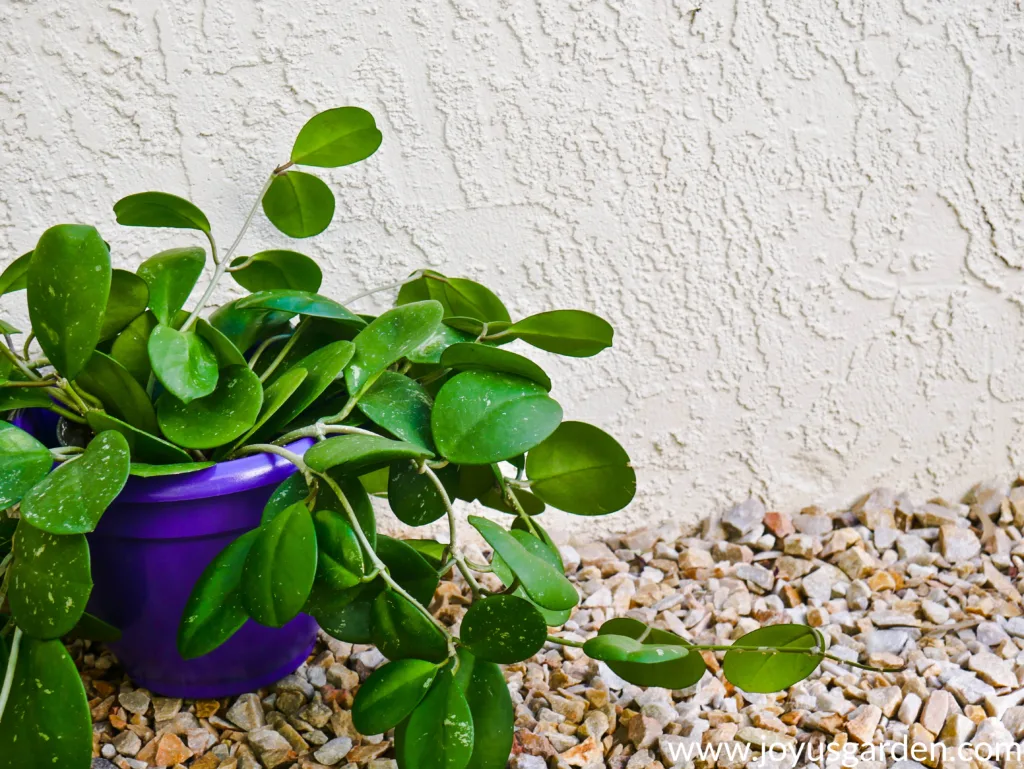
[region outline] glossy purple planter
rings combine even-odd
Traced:
[[[258,526],[264,505],[275,487],[294,471],[294,466],[281,457],[263,454],[222,463],[196,473],[150,478],[131,477],[116,501],[108,508],[96,530],[89,537],[94,586],[89,611],[119,628],[123,638],[111,646],[135,683],[167,697],[214,698],[257,690],[291,673],[305,661],[315,642],[317,626],[311,616],[301,615],[280,629],[264,627],[251,620],[226,643],[205,657],[185,661],[176,649],[177,628],[188,598],[202,571],[222,549],[244,532]],[[41,437],[54,435],[48,412],[24,413],[14,422]],[[313,442],[305,438],[289,446],[292,451],[302,454]]]

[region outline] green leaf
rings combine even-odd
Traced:
[[[562,410],[558,403],[551,399],[540,385],[517,376],[481,371],[465,371],[444,384],[437,397],[432,414],[433,434],[439,453],[450,461],[459,464],[488,464],[514,457],[535,446],[553,433],[562,419]]]
[[[148,341],[148,352],[153,373],[167,391],[185,403],[207,396],[214,391],[218,382],[218,362],[209,344],[192,331],[183,332],[160,323],[152,332]]]
[[[427,695],[414,710],[407,721],[395,732],[395,749],[399,765],[405,769],[465,769],[473,752],[475,731],[470,708],[460,687],[456,685],[450,672],[446,670],[440,673]]]
[[[183,659],[193,659],[209,653],[224,643],[244,625],[248,617],[243,596],[243,571],[250,550],[261,530],[255,529],[244,534],[233,541],[215,557],[205,569],[195,585],[186,604],[177,635],[177,647]]]
[[[9,600],[12,614],[16,624],[32,637],[44,639],[58,638],[70,632],[81,618],[92,589],[89,549],[84,534],[58,536],[38,529],[23,518],[16,531],[14,543]]]
[[[383,535],[378,535],[377,552],[382,561],[387,565],[392,577],[420,603],[426,607],[430,604],[439,583],[438,576],[436,572],[419,552],[405,542]]]
[[[243,352],[249,351],[251,347],[267,338],[288,331],[288,322],[294,313],[264,310],[238,309],[238,299],[220,307],[211,314],[209,320],[210,324],[234,344],[237,349]]]
[[[111,285],[100,333],[100,341],[111,339],[145,311],[149,301],[149,290],[146,282],[136,275],[125,270],[113,269],[111,275]]]
[[[307,375],[305,369],[296,367],[289,370],[270,385],[264,388],[262,406],[256,421],[254,425],[232,445],[237,447],[245,443],[265,426],[289,400],[305,379]]]
[[[523,544],[527,539],[531,540],[531,545],[524,545],[533,552],[532,540],[539,540],[544,547],[540,551],[543,557],[551,563],[558,571],[565,573],[565,568],[558,547],[548,533],[539,522],[531,518],[530,523],[536,532],[536,536],[532,533],[529,525],[519,516],[512,523],[511,534]],[[516,533],[518,530],[522,535]]]
[[[259,533],[253,542],[245,561],[243,573],[243,592],[249,616],[262,624],[274,627],[281,627],[295,617],[303,607],[311,590],[317,566],[317,540],[312,517],[303,502],[297,502],[260,527]]]
[[[0,511],[8,508],[21,500],[24,495],[47,476],[53,464],[53,460],[48,449],[40,442],[28,433],[5,421],[0,421]]]
[[[167,464],[150,464],[139,462],[133,462],[131,466],[130,475],[145,478],[184,474],[204,470],[217,464],[213,460],[203,462],[186,462]]]
[[[231,267],[235,268],[248,262],[244,268],[231,270],[230,274],[237,283],[251,292],[256,292],[283,289],[292,289],[307,292],[317,292],[322,284],[322,271],[315,261],[306,255],[290,250],[269,250],[256,253],[250,257],[238,257],[232,261]]]
[[[98,398],[108,412],[122,421],[149,433],[158,432],[156,414],[151,401],[145,390],[126,368],[113,358],[98,351],[94,351],[87,364],[75,380],[88,392]]]
[[[452,345],[464,342],[472,342],[477,336],[460,331],[442,323],[424,343],[414,350],[408,353],[405,357],[411,362],[419,364],[439,364],[444,351]]]
[[[376,526],[375,515],[371,501],[357,478],[332,471],[326,474],[334,481],[345,496],[371,546],[376,547]],[[266,504],[261,519],[261,524],[265,524],[282,511],[296,502],[307,499],[310,495],[309,487],[300,473],[294,473],[277,487]],[[329,484],[319,481],[314,510],[344,511],[344,507]]]
[[[618,675],[631,683],[641,686],[656,686],[672,689],[682,689],[696,684],[706,672],[706,665],[700,653],[692,653],[673,660],[651,664],[640,662],[608,662],[609,667]],[[604,623],[599,631],[599,636],[616,636],[634,639],[644,638],[644,644],[654,646],[690,646],[685,640],[670,632],[648,627],[637,620],[626,618],[615,618]]]
[[[316,600],[320,593],[319,586],[315,584],[309,602],[304,610],[313,616],[322,630],[333,638],[350,643],[370,644],[371,640],[372,612],[373,602],[382,589],[381,584],[375,581],[350,588],[342,592],[330,591],[329,600],[321,602]]]
[[[518,354],[492,347],[488,345],[470,342],[452,344],[443,353],[440,360],[442,366],[459,370],[489,371],[519,376],[539,384],[548,392],[551,388],[551,381],[545,372],[534,362]]]
[[[725,656],[722,668],[727,679],[737,687],[747,692],[766,693],[781,691],[806,678],[816,669],[823,659],[824,644],[818,631],[808,626],[795,624],[779,624],[760,628],[749,633],[736,640]],[[768,651],[761,651],[765,647],[784,649],[807,650],[815,653],[802,654]]]
[[[85,611],[69,635],[73,638],[94,641],[104,643],[112,643],[120,640],[122,635],[119,629],[99,618]]]
[[[41,388],[8,387],[0,389],[0,412],[4,412],[28,408],[48,408],[52,406],[53,402],[46,390]]]
[[[500,345],[513,341],[514,337],[508,336],[501,336],[495,339],[489,337],[493,335],[502,334],[511,327],[511,323],[504,321],[497,321],[486,324],[478,319],[464,316],[449,316],[444,319],[444,324],[475,339],[487,335],[488,343]]]
[[[378,149],[382,140],[381,132],[377,129],[373,116],[366,110],[357,107],[347,106],[328,110],[313,116],[301,129],[295,141],[291,154],[291,162],[302,165],[332,168],[353,164],[369,157]]]
[[[52,534],[74,534],[92,532],[106,509],[122,490],[128,478],[130,460],[128,443],[121,434],[112,430],[108,430],[96,436],[78,458],[63,463],[29,491],[21,501],[21,516],[34,526]]]
[[[113,209],[118,223],[127,226],[160,227],[197,230],[209,234],[211,230],[210,224],[204,213],[188,200],[166,193],[153,191],[134,194],[123,198],[115,203]]]
[[[389,310],[371,322],[355,338],[355,354],[346,372],[346,382],[351,396],[359,398],[385,369],[418,348],[431,337],[439,324],[444,310],[437,302],[427,301],[403,305]]]
[[[350,323],[361,327],[365,322],[342,305],[333,300],[312,292],[290,289],[258,291],[237,301],[238,309],[262,309],[284,311],[294,314],[331,319]]]
[[[289,171],[275,176],[262,201],[263,211],[272,224],[284,234],[294,238],[307,238],[323,232],[332,221],[335,209],[335,198],[328,186],[316,176],[299,171]]]
[[[373,672],[357,692],[352,707],[352,723],[362,735],[382,734],[404,720],[423,699],[438,673],[438,666],[431,662],[415,659],[403,659],[387,663]]]
[[[10,334],[11,336],[23,333],[19,329],[15,327],[6,321],[0,320],[0,333]],[[10,361],[5,358],[5,363],[10,363]]]
[[[603,515],[622,509],[633,499],[636,489],[636,475],[626,452],[611,436],[594,426],[583,422],[563,422],[551,436],[530,451],[527,457],[526,470],[532,492],[556,508],[579,515]]]
[[[542,607],[556,611],[570,609],[578,603],[579,597],[574,586],[546,560],[528,551],[513,535],[491,521],[475,516],[470,516],[468,520],[476,528],[513,573],[518,577],[527,594]]]
[[[385,657],[392,660],[407,658],[427,659],[436,662],[442,662],[447,656],[448,652],[446,639],[437,626],[427,618],[415,605],[399,594],[391,590],[386,590],[378,595],[373,604],[371,634],[374,643]]]
[[[304,460],[312,470],[319,472],[334,468],[339,472],[354,475],[363,474],[401,459],[423,459],[433,457],[432,453],[419,446],[378,436],[354,434],[337,436],[315,444],[305,453]]]
[[[564,574],[565,569],[557,548],[539,525],[534,520],[534,525],[543,535],[542,540],[534,536],[524,529],[517,529],[516,525],[524,525],[518,517],[513,523],[513,529],[508,533],[530,553],[548,564],[559,574]],[[547,627],[561,627],[570,617],[573,609],[552,610],[537,604],[521,585],[514,590],[513,594],[521,598],[531,601],[544,619]],[[511,587],[517,577],[497,552],[492,557],[492,565],[494,572],[506,587]]]
[[[423,557],[435,571],[439,571],[444,563],[444,557],[447,547],[445,543],[430,539],[406,539],[401,541],[403,541]]]
[[[518,511],[512,506],[497,485],[492,485],[487,491],[479,495],[477,499],[483,505],[489,508],[513,515],[518,515]],[[541,515],[545,509],[545,503],[527,490],[513,487],[509,490],[523,509],[529,516]]]
[[[92,753],[92,731],[90,711],[84,686],[73,660],[60,640],[45,641],[26,636],[22,637],[9,700],[0,725],[0,769],[40,769],[44,767],[59,767],[63,769],[85,769],[89,767]]]
[[[416,462],[405,460],[393,463],[390,467],[388,485],[388,504],[398,519],[409,526],[423,526],[441,518],[448,512],[443,498],[435,485],[425,473],[420,473]],[[448,493],[450,501],[453,497],[458,478],[457,469],[452,466],[447,466],[435,472]]]
[[[203,271],[206,257],[205,251],[198,247],[186,247],[167,250],[157,254],[144,261],[137,269],[137,274],[149,285],[149,307],[163,325],[171,325],[175,314],[184,306]]]
[[[396,372],[383,371],[358,402],[359,409],[376,424],[402,440],[421,446],[426,449],[433,449],[430,422],[430,414],[433,401],[421,385],[408,377]]]
[[[396,302],[398,306],[414,301],[432,299],[443,304],[445,318],[454,317],[470,318],[482,322],[510,322],[510,317],[508,311],[498,297],[489,289],[479,283],[463,278],[448,278],[434,271],[426,270],[421,278],[403,285]]]
[[[29,251],[16,259],[4,269],[0,276],[0,296],[27,288],[27,275],[33,252]]]
[[[590,357],[611,346],[613,338],[613,329],[607,321],[591,313],[575,310],[557,310],[530,316],[513,324],[508,330],[509,334],[541,349],[561,355],[576,357]]]
[[[157,417],[161,429],[167,438],[181,447],[203,449],[216,447],[235,439],[255,424],[262,404],[263,391],[258,378],[249,368],[242,366],[232,366],[221,371],[217,387],[211,394],[186,404],[170,393],[163,394],[157,402]]]
[[[195,322],[195,333],[201,338],[207,342],[213,352],[218,364],[222,368],[234,365],[247,365],[245,358],[231,340],[205,320],[200,318]]]
[[[530,602],[514,595],[495,595],[474,602],[464,616],[461,628],[461,641],[479,659],[502,664],[510,664],[528,659],[543,647],[547,636],[547,626],[543,618]]]
[[[505,769],[512,749],[515,712],[504,676],[497,664],[476,659],[464,647],[458,651],[460,664],[455,677],[456,683],[463,692],[470,709],[474,729],[473,752],[466,769]]]
[[[94,227],[82,225],[57,225],[44,232],[35,249],[27,273],[28,307],[32,327],[43,352],[60,374],[69,379],[74,379],[86,364],[100,339],[111,281],[110,251]]]
[[[626,662],[638,664],[650,664],[674,661],[685,657],[691,652],[683,645],[673,645],[646,644],[627,636],[607,635],[599,635],[585,642],[583,649],[585,653],[593,659],[609,662]]]
[[[192,462],[191,456],[180,448],[151,434],[126,423],[108,414],[91,410],[86,416],[89,426],[97,433],[108,430],[115,431],[121,434],[127,443],[131,457],[140,461],[160,465]],[[137,464],[133,463],[130,473],[134,475]]]
[[[146,385],[151,372],[148,350],[148,339],[154,328],[158,325],[158,321],[153,313],[147,311],[131,322],[118,336],[114,341],[110,350],[110,357],[117,361],[139,384]]]
[[[359,584],[364,572],[363,552],[354,530],[342,513],[320,508],[313,517],[316,534],[318,551],[317,580],[333,590],[343,590]]]

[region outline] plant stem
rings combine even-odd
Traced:
[[[20,357],[16,355],[10,347],[6,345],[0,345],[0,353],[6,357],[19,368],[19,370],[31,380],[40,380],[42,377],[27,367],[25,363]]]
[[[269,367],[259,377],[261,382],[265,382],[282,362],[287,354],[295,344],[303,330],[309,327],[309,317],[307,316],[301,320]]]
[[[340,303],[346,306],[358,300],[380,292],[395,288],[400,288],[406,284],[419,279],[423,274],[423,270],[415,270],[408,278],[362,292],[346,299]]]
[[[316,424],[294,430],[275,440],[275,445],[283,445],[304,437],[312,437],[319,438],[329,434],[352,434],[379,437],[377,433],[361,428],[344,425],[329,425],[318,421]]]
[[[205,308],[213,293],[219,280],[227,270],[234,252],[240,244],[259,208],[261,203],[275,176],[271,174],[265,182],[234,241],[224,255],[221,261],[217,263],[214,273],[204,293],[194,309],[181,327],[183,331],[188,330]]]
[[[30,347],[32,342],[35,338],[35,333],[32,331],[30,331],[26,338],[22,351],[22,355],[25,360],[28,360],[30,357]]]
[[[547,635],[547,641],[565,646],[568,646],[576,648],[582,648],[585,643],[568,639],[563,639],[553,635]]]
[[[262,342],[257,348],[250,359],[248,364],[250,369],[254,370],[257,362],[263,353],[275,342],[285,340],[289,338],[292,334],[281,334],[272,336]]]
[[[448,521],[450,541],[448,546],[451,557],[455,560],[460,572],[469,585],[474,596],[479,596],[481,591],[480,585],[475,578],[464,556],[459,549],[457,543],[457,523],[454,509],[446,489],[437,475],[425,462],[420,462],[419,467],[419,472],[427,476],[435,487],[442,500],[445,507]]]
[[[207,238],[210,245],[211,251],[211,257],[215,265],[218,265],[220,262],[217,249],[216,243],[213,236],[211,232],[204,232]]]
[[[262,444],[258,443],[244,446],[232,453],[232,457],[242,456],[259,453],[268,453],[283,457],[296,466],[300,470],[309,483],[312,476],[312,472],[304,462],[301,456],[280,446],[272,444]]]
[[[492,469],[495,474],[504,497],[515,510],[517,514],[524,522],[533,535],[541,537],[531,517],[524,510],[518,499],[508,486],[508,482],[497,464],[491,464]]]
[[[2,719],[10,694],[12,688],[22,634],[22,630],[18,627],[16,627],[13,635],[6,672],[2,687],[0,690],[0,721]]]

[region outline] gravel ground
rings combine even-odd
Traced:
[[[711,767],[717,765],[729,769],[851,765],[854,750],[860,767],[997,766],[1024,769],[1024,755],[986,762],[996,749],[1015,750],[1024,735],[1024,488],[995,483],[978,486],[962,503],[934,500],[921,504],[887,490],[877,490],[848,510],[830,512],[812,507],[792,515],[770,511],[751,499],[708,521],[695,537],[645,530],[608,540],[563,546],[563,559],[583,598],[563,634],[582,641],[612,616],[630,616],[668,629],[693,642],[720,644],[768,623],[801,622],[820,628],[835,655],[880,666],[905,666],[901,673],[875,674],[826,661],[810,679],[779,695],[744,694],[722,680],[715,655],[705,654],[710,670],[696,686],[678,691],[635,688],[575,649],[548,645],[531,660],[505,669],[518,714],[512,769]],[[273,687],[231,699],[195,701],[162,698],[131,686],[108,651],[77,644],[72,647],[88,688],[94,721],[95,769],[165,767],[201,769],[394,768],[389,734],[363,738],[353,730],[349,709],[358,686],[384,660],[378,651],[323,637],[305,666]],[[437,593],[435,609],[447,624],[459,623],[469,590],[461,582],[445,581]],[[897,760],[906,745],[918,761]]]

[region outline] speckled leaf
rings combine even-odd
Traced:
[[[561,510],[580,515],[603,515],[622,509],[632,500],[636,490],[636,474],[624,449],[609,435],[598,428],[582,422],[564,422],[544,441],[528,453],[526,470],[532,492],[549,504]]]
[[[706,672],[706,665],[700,653],[692,653],[680,658],[653,664],[611,661],[607,663],[613,672],[631,683],[640,686],[656,686],[672,689],[680,689],[688,687],[698,682]],[[638,639],[643,635],[645,644],[656,645],[689,646],[686,641],[673,633],[655,628],[649,628],[639,621],[628,618],[614,618],[604,623],[599,630],[599,635],[612,635]]]
[[[218,382],[218,362],[209,344],[192,331],[182,332],[161,323],[151,333],[147,346],[153,373],[167,391],[186,404],[214,392]]]
[[[376,523],[374,510],[371,501],[357,478],[329,470],[327,475],[334,481],[346,498],[371,546],[376,548]],[[261,523],[265,523],[294,503],[309,498],[309,489],[301,473],[294,473],[276,488],[267,503],[262,514]],[[338,499],[330,485],[321,481],[318,485],[314,508],[343,512],[344,507]]]
[[[593,659],[608,662],[619,662],[639,664],[657,664],[681,659],[692,653],[683,645],[647,644],[626,636],[605,634],[589,639],[583,647],[584,652]]]
[[[135,274],[124,270],[114,269],[111,274],[111,284],[100,333],[100,341],[111,339],[146,310],[149,299],[149,291],[145,281]]]
[[[89,769],[92,753],[92,731],[90,711],[84,686],[74,662],[60,640],[39,640],[26,636],[21,639],[18,659],[13,678],[10,697],[0,727],[0,769],[41,769],[46,766],[62,769]]]
[[[393,578],[421,604],[427,607],[431,602],[439,582],[437,573],[418,551],[403,541],[382,535],[378,535],[377,553],[387,566]]]
[[[357,691],[352,707],[352,722],[360,733],[366,735],[381,734],[394,727],[406,718],[427,693],[438,672],[438,667],[435,663],[416,659],[404,659],[390,662],[376,669]]]
[[[193,659],[209,653],[224,643],[242,627],[248,618],[242,593],[243,569],[252,544],[259,535],[260,529],[255,529],[244,534],[233,541],[210,562],[196,583],[185,607],[183,615],[178,627],[177,647],[183,659]]]
[[[267,338],[288,331],[288,320],[293,317],[293,313],[264,310],[243,310],[238,308],[239,299],[218,307],[209,317],[210,324],[232,342],[239,351],[247,352],[256,344]]]
[[[470,335],[474,339],[485,335],[489,337],[505,332],[511,327],[511,323],[504,321],[497,321],[487,324],[475,318],[462,316],[449,316],[444,319],[444,324],[454,329]],[[500,345],[505,344],[514,340],[513,336],[501,336],[496,339],[488,339],[488,343]]]
[[[279,289],[256,292],[238,301],[238,309],[252,309],[277,310],[300,315],[324,318],[347,322],[361,327],[365,322],[336,301],[312,292],[290,289]]]
[[[534,447],[554,432],[562,418],[562,410],[558,403],[551,399],[540,385],[517,376],[483,371],[465,371],[447,382],[438,393],[432,414],[433,434],[439,453],[450,461],[459,464],[488,464],[514,457]]]
[[[468,520],[481,534],[508,567],[519,579],[527,594],[542,607],[553,610],[563,610],[570,609],[578,603],[579,597],[574,586],[546,560],[528,551],[513,535],[491,521],[475,516],[469,516]]]
[[[191,456],[180,448],[151,434],[126,423],[108,414],[92,410],[85,416],[89,425],[96,433],[111,429],[121,434],[127,442],[132,459],[157,465],[172,463],[191,463]]]
[[[432,622],[411,602],[392,590],[385,590],[375,598],[372,610],[372,626],[371,635],[373,642],[384,656],[392,660],[408,658],[424,659],[439,662],[444,660],[448,653],[446,639],[437,626]]]
[[[457,686],[463,691],[470,709],[474,729],[473,752],[466,769],[505,769],[512,750],[515,714],[508,687],[500,667],[494,663],[475,659],[467,649],[459,648],[460,665],[455,677]]]
[[[441,303],[444,307],[445,318],[456,317],[464,317],[483,322],[510,322],[509,313],[498,297],[489,289],[479,283],[463,278],[449,278],[427,269],[421,277],[402,286],[395,304],[402,305],[414,301],[432,299]]]
[[[424,343],[405,356],[409,361],[419,364],[439,364],[443,352],[452,345],[465,342],[472,342],[476,336],[460,331],[442,323]]]
[[[137,273],[148,284],[150,296],[149,306],[161,323],[170,326],[176,312],[184,306],[203,271],[206,257],[205,251],[198,247],[184,247],[163,251],[145,260],[137,269]]]
[[[513,527],[509,534],[521,544],[528,552],[546,562],[558,573],[564,574],[565,569],[557,548],[550,539],[538,538],[524,529],[516,528],[525,525],[519,517],[513,521]],[[571,617],[572,609],[552,610],[539,605],[531,598],[521,584],[514,590],[513,594],[533,603],[548,627],[560,627]],[[492,565],[494,572],[506,587],[511,586],[517,577],[496,552],[492,557]],[[546,538],[546,533],[534,520],[534,525]]]
[[[360,397],[387,367],[423,345],[433,334],[439,324],[444,310],[438,302],[424,301],[400,306],[392,309],[379,316],[363,329],[355,339],[355,354],[346,372],[346,383],[352,396]]]
[[[27,288],[27,275],[33,252],[29,251],[16,259],[4,269],[0,276],[0,296],[9,293]]]
[[[284,234],[294,238],[307,238],[323,232],[330,225],[335,209],[335,198],[329,187],[317,177],[307,173],[296,171],[289,171],[275,176],[262,201],[263,212],[273,225]]]
[[[158,477],[183,474],[195,472],[213,467],[217,462],[211,461],[203,462],[184,462],[168,464],[151,464],[133,461],[129,475],[145,478]]]
[[[371,644],[372,609],[375,598],[383,589],[380,582],[375,581],[350,588],[344,591],[320,590],[319,585],[315,583],[309,602],[303,609],[314,617],[321,628],[329,635],[339,640],[350,643]],[[316,600],[326,592],[326,599],[321,601]]]
[[[269,250],[256,253],[250,257],[244,256],[238,257],[231,262],[232,269],[247,264],[244,268],[231,270],[230,274],[237,283],[251,292],[281,289],[294,289],[309,292],[318,292],[322,282],[322,271],[315,261],[306,255],[290,250]]]
[[[103,513],[120,492],[127,480],[130,466],[129,446],[125,438],[118,432],[107,430],[96,436],[89,444],[82,455],[59,466],[26,494],[21,503],[21,516],[37,528],[55,534],[87,533],[94,530]]]
[[[327,509],[319,509],[314,516],[318,553],[317,574],[316,579],[331,589],[342,590],[358,585],[363,575],[363,555],[359,540],[344,514]]]
[[[295,141],[290,158],[293,163],[302,165],[334,168],[358,162],[372,155],[381,144],[382,136],[371,113],[359,107],[347,106],[323,111],[312,117],[301,129]]]
[[[513,515],[518,515],[518,511],[513,507],[497,485],[493,485],[477,497],[478,501],[483,505],[489,508]],[[545,503],[527,490],[519,488],[510,488],[511,493],[526,513],[531,516],[540,515],[545,511]]]
[[[166,438],[183,447],[202,449],[217,447],[235,439],[255,424],[262,404],[263,390],[258,378],[247,366],[232,366],[221,371],[216,389],[209,395],[186,404],[167,392],[156,401],[158,422]]]
[[[234,448],[245,443],[265,425],[274,418],[277,413],[288,401],[307,376],[306,370],[298,366],[289,370],[264,389],[261,409],[254,425],[233,444]]]
[[[396,730],[395,747],[400,769],[465,769],[473,752],[474,740],[474,726],[470,709],[462,690],[456,683],[448,670],[444,670],[438,676],[427,695],[414,710],[402,728]]]
[[[12,411],[17,409],[36,408],[48,408],[54,404],[48,393],[42,388],[9,387],[0,389],[0,412]]]
[[[15,533],[9,600],[14,621],[28,634],[36,638],[58,638],[66,634],[77,624],[85,609],[92,587],[89,550],[84,534],[54,535],[36,528],[23,518]]]
[[[76,383],[100,400],[107,412],[121,420],[146,432],[155,433],[158,429],[155,410],[150,399],[145,390],[126,368],[113,358],[95,350],[84,368],[76,379]]]
[[[21,500],[26,493],[47,476],[54,462],[48,449],[27,432],[5,421],[0,421],[0,510],[4,510]]]
[[[86,364],[99,341],[111,282],[111,269],[109,251],[96,229],[90,226],[65,224],[52,227],[43,233],[33,253],[27,276],[27,300],[30,319],[38,342],[47,358],[65,378],[74,379]]]
[[[509,664],[528,659],[543,647],[547,636],[547,626],[543,618],[530,602],[513,595],[495,595],[474,602],[464,616],[461,628],[461,641],[477,658],[491,662]]]
[[[210,233],[210,224],[204,213],[190,201],[167,193],[151,191],[126,196],[115,203],[113,209],[118,223],[127,226],[161,227],[198,230],[206,233]]]
[[[199,318],[196,322],[194,329],[196,334],[208,343],[215,356],[219,366],[223,368],[233,365],[247,365],[247,362],[239,350],[230,339],[203,319]]]
[[[446,515],[447,508],[441,495],[435,485],[425,473],[420,473],[416,462],[403,460],[393,463],[390,467],[388,485],[388,504],[398,519],[410,526],[424,526]],[[450,465],[435,471],[448,492],[450,501],[453,497],[458,478],[458,470]]]
[[[592,356],[611,346],[613,342],[613,328],[607,321],[591,313],[575,310],[556,310],[530,316],[513,324],[508,330],[510,335],[541,349],[561,355],[576,357],[587,357]]]
[[[359,409],[375,423],[400,439],[433,450],[433,442],[431,434],[430,415],[433,401],[421,385],[408,377],[396,372],[384,371],[358,402]]]
[[[525,357],[512,352],[498,349],[488,345],[471,342],[452,344],[443,353],[440,360],[442,366],[458,370],[491,371],[519,376],[539,384],[548,392],[551,388],[551,380],[537,364]]]
[[[317,567],[317,550],[316,535],[312,518],[304,503],[298,501],[261,526],[246,558],[243,573],[243,591],[246,607],[250,616],[262,624],[274,627],[281,627],[295,617],[303,607],[310,593]]]
[[[818,631],[806,625],[792,624],[782,624],[759,628],[737,639],[726,653],[723,663],[723,671],[727,680],[745,692],[766,693],[781,691],[806,678],[815,670],[824,658],[824,645]],[[762,651],[763,647],[812,651],[817,653],[803,654]]]
[[[337,436],[318,443],[309,449],[304,456],[305,463],[315,471],[320,472],[333,468],[339,472],[354,475],[363,474],[401,459],[424,459],[432,457],[432,453],[421,447],[406,442],[393,440],[379,436],[354,434]]]
[[[141,385],[146,385],[151,372],[148,350],[148,339],[153,330],[158,324],[156,317],[151,312],[147,311],[131,322],[118,336],[114,341],[110,350],[110,357],[117,361]]]

